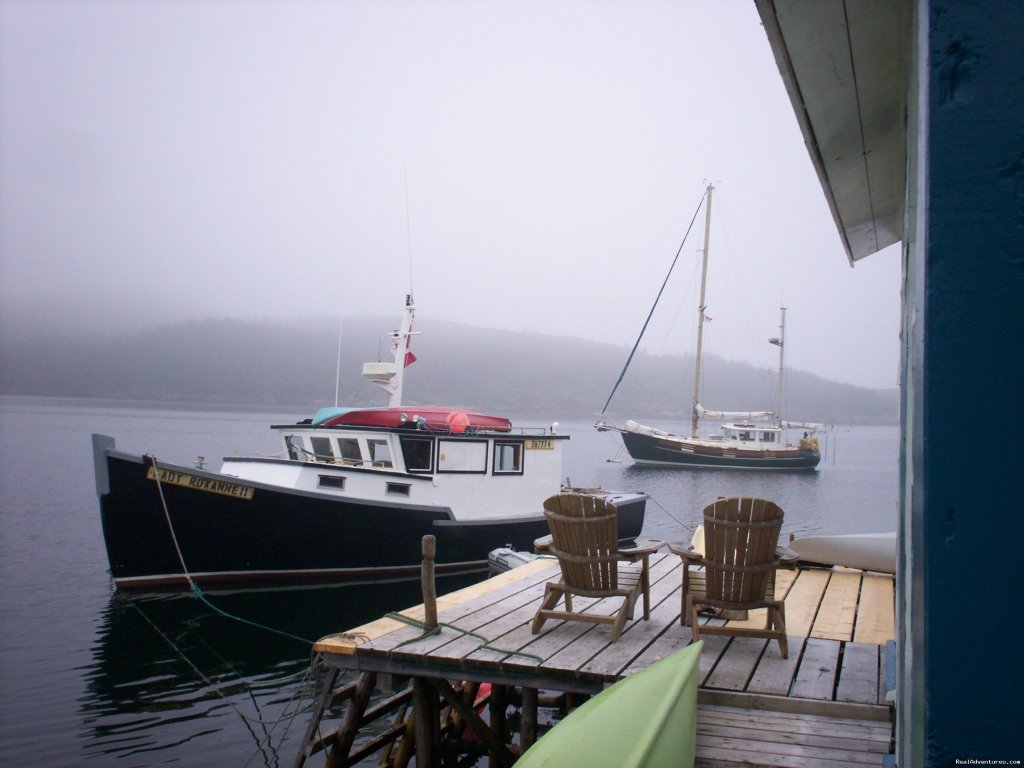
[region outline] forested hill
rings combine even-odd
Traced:
[[[0,394],[128,399],[227,405],[302,406],[311,413],[316,406],[334,404],[338,341],[337,320],[311,318],[302,321],[270,322],[218,319],[182,322],[134,332],[90,336],[66,329],[42,331],[7,323],[0,334]],[[417,361],[408,371],[404,393],[406,404],[445,404],[506,414],[548,418],[591,417],[601,410],[629,352],[625,347],[533,333],[474,328],[447,322],[418,319],[413,347]],[[836,383],[802,371],[791,370],[786,373],[787,418],[838,424],[896,424],[898,412],[897,389],[877,390]],[[693,360],[688,356],[652,356],[639,352],[607,412],[611,417],[688,419]],[[394,326],[394,319],[359,318],[344,321],[340,365],[340,402],[354,405],[384,403],[385,395],[360,377],[362,362],[388,358],[389,352],[384,334]],[[703,385],[707,407],[726,410],[772,410],[775,396],[775,373],[710,356],[705,357]]]

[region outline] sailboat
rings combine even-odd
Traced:
[[[705,303],[713,185],[709,184],[706,190],[705,223],[691,420],[690,435],[674,434],[630,420],[619,426],[612,426],[601,420],[595,425],[599,431],[615,430],[621,433],[625,448],[636,463],[645,464],[700,468],[784,470],[814,470],[820,461],[819,441],[811,435],[823,425],[786,422],[781,419],[784,389],[785,308],[781,309],[780,335],[768,341],[779,348],[778,400],[775,411],[743,412],[712,411],[704,408],[700,402],[702,346],[706,307]],[[698,427],[701,418],[725,421],[718,434],[698,436]],[[796,445],[784,443],[784,431],[788,428],[805,429],[803,438]]]

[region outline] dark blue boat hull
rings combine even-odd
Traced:
[[[641,433],[622,431],[621,435],[625,446],[631,457],[639,463],[689,468],[745,469],[766,470],[814,470],[820,461],[820,454],[817,450],[803,449],[771,452],[775,455],[752,451],[731,451],[721,448],[702,449],[699,445],[692,450],[684,450],[679,442]]]
[[[486,570],[489,550],[504,546],[532,551],[534,540],[550,532],[541,510],[534,516],[475,522],[455,521],[447,508],[369,502],[285,489],[195,469],[161,464],[161,469],[197,478],[198,489],[147,478],[148,461],[112,450],[113,440],[95,436],[94,449],[102,525],[112,575],[118,588],[186,587],[185,570],[199,585],[215,583],[266,585],[288,582],[325,582],[411,578],[419,576],[422,536],[436,536],[436,571],[441,574]],[[643,525],[646,496],[630,494],[619,507],[620,533],[623,539],[637,538]]]

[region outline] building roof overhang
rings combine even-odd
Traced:
[[[811,157],[851,264],[902,239],[906,180],[906,113],[912,8],[907,0],[755,0],[778,66]]]

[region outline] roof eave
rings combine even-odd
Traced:
[[[906,170],[906,84],[911,12],[907,2],[858,4],[822,3],[815,0],[755,0],[764,27],[811,159],[851,264],[902,239]]]

